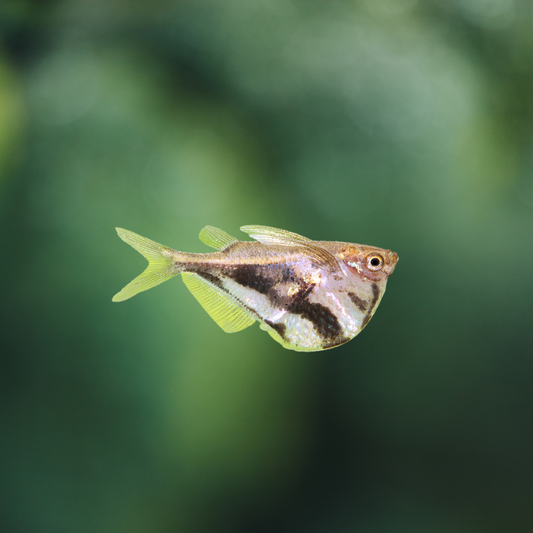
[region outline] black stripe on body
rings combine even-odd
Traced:
[[[275,323],[271,321],[265,319],[265,323],[279,334],[282,339],[286,340],[285,333],[286,335],[286,325],[281,323]]]
[[[368,306],[368,302],[362,299],[354,293],[352,292],[348,292],[347,294],[348,296],[361,312],[366,312]]]
[[[216,287],[222,290],[226,293],[227,293],[220,279],[217,277],[207,272],[194,270],[190,270],[188,271],[196,274]]]
[[[275,275],[267,275],[270,273],[268,268],[266,268],[261,265],[246,264],[226,270],[224,274],[242,286],[249,288],[265,295],[272,293],[273,289],[278,283],[278,277]]]
[[[275,307],[283,304],[283,296],[278,293],[277,288],[284,283],[296,281],[293,268],[279,268],[279,265],[260,265],[248,264],[226,269],[224,273],[226,276],[242,286],[248,288],[266,296]],[[273,322],[269,320],[263,320],[266,324],[277,332],[283,340],[287,340],[286,333],[286,324]],[[310,292],[314,286],[310,286],[308,291]]]
[[[239,299],[229,292],[224,286],[221,280],[217,277],[207,272],[194,270],[188,270],[188,271],[196,274],[215,287],[220,290],[231,299],[250,314],[258,320],[262,321],[263,319],[257,312],[248,306]]]
[[[325,341],[323,345],[324,348],[332,347],[347,341],[343,335],[343,329],[334,313],[329,308],[322,304],[309,302],[308,297],[315,286],[312,284],[302,284],[300,290],[291,302],[287,307],[288,311],[310,321],[315,328],[317,332]]]
[[[300,313],[303,318],[307,319],[313,323],[318,333],[324,338],[329,340],[329,341],[337,339],[341,336],[343,330],[336,316],[323,304],[306,302],[300,307]]]
[[[222,275],[231,279],[240,285],[249,288],[267,296],[271,302],[285,307],[287,311],[310,321],[323,341],[323,348],[330,348],[346,342],[350,339],[343,335],[343,329],[336,316],[328,307],[322,304],[309,302],[308,297],[314,289],[316,285],[300,280],[298,293],[291,297],[281,294],[275,289],[288,282],[296,283],[297,277],[291,267],[280,270],[262,265],[247,264],[223,269]],[[239,300],[226,289],[220,279],[202,269],[194,269],[195,273],[228,295],[251,314],[264,322],[286,340],[286,325],[266,320]]]
[[[375,283],[373,283],[371,287],[373,292],[373,298],[370,304],[370,308],[369,308],[361,326],[361,329],[363,329],[372,317],[372,313],[379,299],[380,293],[379,286]]]
[[[263,275],[265,270],[262,266],[248,264],[233,268],[227,268],[222,271],[222,275],[234,281],[242,286],[249,288],[267,296],[272,302],[278,298],[275,289],[279,280]],[[230,297],[240,306],[260,321],[264,321],[267,325],[276,331],[282,339],[286,340],[286,325],[266,320],[255,311],[230,292],[224,285],[220,278],[206,271],[202,268],[193,269],[189,267],[189,271],[193,272],[204,279]]]

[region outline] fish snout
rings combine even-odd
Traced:
[[[394,270],[399,259],[398,253],[390,251],[389,250],[387,259],[388,269],[388,275],[390,275]]]

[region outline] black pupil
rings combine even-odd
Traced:
[[[370,262],[371,266],[376,267],[378,267],[379,266],[381,262],[379,258],[375,257],[373,257]]]

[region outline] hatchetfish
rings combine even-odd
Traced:
[[[228,333],[240,331],[256,322],[285,348],[298,351],[318,351],[332,348],[345,343],[361,332],[375,312],[384,294],[388,277],[393,271],[398,260],[397,253],[376,247],[342,242],[314,241],[294,233],[265,226],[251,225],[240,228],[256,241],[239,241],[219,229],[207,225],[200,233],[199,240],[219,251],[210,253],[185,253],[166,247],[127,230],[117,228],[118,235],[146,258],[150,262],[145,271],[113,297],[114,302],[126,300],[179,274],[192,294],[220,327]]]

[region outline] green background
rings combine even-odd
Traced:
[[[530,532],[533,524],[533,4],[528,0],[159,0],[151,2],[2,0],[0,7],[0,351],[0,532],[5,533],[297,532],[314,533]],[[312,239],[350,241],[390,248],[401,257],[376,316],[358,338],[332,351],[308,354],[285,351],[256,326],[234,335],[224,334],[177,279],[119,305],[110,298],[145,268],[145,260],[116,237],[115,225],[186,252],[209,251],[196,237],[206,223],[241,238],[240,225],[265,224],[298,232]]]

